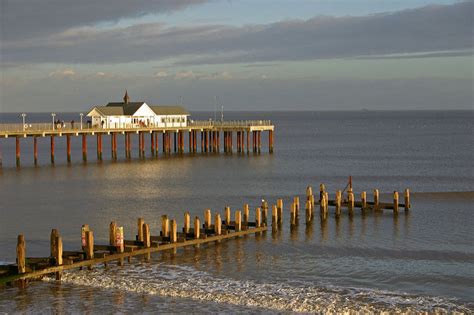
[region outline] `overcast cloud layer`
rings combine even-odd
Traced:
[[[95,0],[0,0],[1,21],[2,33],[1,31],[2,40],[19,40],[27,38],[33,38],[37,36],[45,36],[63,31],[67,29],[79,26],[92,25],[96,23],[105,21],[112,22],[117,21],[123,18],[131,18],[154,13],[165,13],[182,9],[190,5],[206,2],[206,0]]]
[[[100,29],[88,26],[69,28],[73,26],[89,24],[103,20],[116,20],[125,16],[141,15],[145,12],[175,10],[199,1],[133,1],[133,5],[128,5],[129,1],[113,1],[114,10],[103,12],[98,8],[105,7],[102,0],[94,10],[93,1],[68,2],[71,6],[60,5],[64,10],[51,19],[47,7],[40,10],[37,17],[23,1],[5,1],[8,10],[15,10],[24,15],[13,19],[14,13],[5,16],[2,44],[2,55],[4,63],[121,63],[160,60],[174,57],[178,65],[295,60],[307,60],[327,58],[354,57],[400,53],[411,53],[435,51],[472,50],[474,0],[446,6],[431,6],[399,12],[358,17],[318,17],[308,20],[294,20],[265,25],[251,25],[243,27],[233,27],[222,25],[212,25],[193,27],[167,27],[159,23],[139,24],[124,28]],[[31,28],[47,37],[29,38]],[[56,4],[65,0],[49,1]]]

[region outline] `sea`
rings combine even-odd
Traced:
[[[202,153],[165,156],[151,157],[148,137],[146,138],[146,159],[138,159],[137,138],[133,138],[133,158],[125,160],[123,135],[118,138],[118,161],[110,160],[110,138],[104,137],[104,157],[102,163],[95,160],[95,136],[88,139],[89,154],[87,163],[82,162],[80,137],[72,137],[72,164],[66,162],[65,138],[56,138],[56,164],[52,166],[49,160],[49,138],[38,138],[39,166],[33,166],[32,138],[21,138],[21,168],[15,168],[15,142],[14,138],[0,139],[2,166],[0,174],[0,263],[14,263],[17,234],[25,234],[27,257],[48,257],[50,230],[56,227],[63,238],[65,251],[80,249],[81,224],[89,224],[94,233],[96,243],[107,243],[109,223],[113,220],[124,227],[126,240],[135,238],[137,217],[143,217],[150,226],[152,235],[159,234],[161,216],[165,214],[177,220],[180,229],[185,211],[202,218],[205,208],[223,214],[225,205],[236,211],[249,203],[251,218],[263,199],[272,205],[281,197],[284,202],[283,228],[277,233],[268,232],[200,246],[153,254],[149,262],[138,256],[122,267],[111,264],[88,270],[65,271],[61,283],[49,278],[29,283],[26,288],[0,287],[0,313],[60,314],[79,313],[346,313],[474,313],[474,111],[333,111],[224,112],[224,120],[271,120],[275,125],[274,154],[268,154],[268,135],[262,134],[262,154],[223,154]],[[358,208],[350,218],[346,208],[338,220],[331,208],[328,220],[321,222],[317,214],[312,224],[306,225],[302,216],[297,227],[289,228],[289,206],[295,195],[304,198],[306,187],[311,185],[317,193],[322,182],[331,196],[347,185],[350,175],[357,200],[363,190],[371,201],[373,189],[379,189],[382,201],[391,202],[393,191],[400,191],[401,201],[405,187],[410,189],[412,207],[408,213],[403,210],[395,217],[391,211],[361,213]],[[50,122],[50,113],[27,113],[26,122]],[[22,120],[18,113],[2,113],[0,123],[18,123]],[[56,119],[79,122],[79,113],[57,113]],[[192,112],[192,119],[214,119],[214,112]]]

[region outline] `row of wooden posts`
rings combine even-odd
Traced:
[[[177,248],[172,245],[182,244],[178,247],[189,245],[197,246],[201,243],[216,241],[236,235],[241,235],[266,231],[269,208],[267,201],[262,200],[261,206],[255,209],[254,221],[251,222],[249,204],[244,204],[242,210],[235,211],[233,219],[230,207],[225,207],[223,219],[219,213],[215,213],[213,218],[211,209],[205,209],[203,224],[197,215],[191,225],[191,216],[189,212],[184,213],[182,232],[178,231],[177,219],[171,219],[166,215],[161,216],[161,230],[159,235],[152,237],[150,226],[140,217],[137,222],[137,232],[135,240],[124,240],[124,228],[113,221],[109,224],[109,245],[95,245],[93,232],[87,224],[83,225],[81,231],[81,241],[82,251],[76,252],[63,251],[62,239],[56,229],[52,230],[50,238],[50,257],[43,259],[47,266],[73,265],[81,261],[80,267],[85,266],[92,268],[93,264],[102,262],[106,265],[109,260],[117,260],[119,265],[123,265],[123,259],[132,257],[137,249],[145,250],[139,254],[145,254],[148,260],[152,251]],[[375,189],[373,195],[373,202],[367,201],[367,192],[362,192],[360,201],[356,202],[351,187],[347,192],[347,196],[343,199],[342,191],[337,191],[335,200],[330,200],[323,184],[320,184],[319,201],[316,201],[311,185],[306,188],[305,213],[305,223],[310,225],[314,217],[314,211],[315,205],[319,204],[321,221],[327,219],[329,206],[335,206],[335,218],[341,216],[343,206],[347,207],[349,216],[353,215],[355,207],[359,207],[362,212],[369,210],[380,211],[391,208],[396,216],[401,206],[407,211],[410,209],[410,193],[407,188],[404,193],[405,204],[399,204],[398,192],[393,192],[393,203],[381,203],[379,197],[379,191]],[[23,235],[19,235],[17,246],[17,274],[28,273],[25,240]],[[283,221],[283,199],[279,199],[271,208],[271,219],[272,231],[276,232],[281,228]],[[300,207],[300,198],[296,196],[290,206],[290,226],[298,226]],[[55,272],[57,280],[61,278],[61,270]],[[30,262],[35,260],[29,258]]]
[[[140,159],[145,157],[145,134],[150,134],[150,148],[151,156],[158,156],[159,150],[159,134],[162,133],[162,153],[166,155],[173,152],[181,154],[185,152],[185,131],[180,130],[176,131],[152,131],[120,132],[103,131],[105,132],[95,132],[96,138],[96,142],[97,160],[103,160],[103,135],[110,134],[110,142],[111,156],[112,160],[117,160],[117,134],[124,134],[124,144],[125,158],[130,159],[132,155],[131,151],[132,141],[131,135],[136,133],[138,136],[138,151]],[[236,131],[237,153],[250,153],[250,138],[252,133],[252,151],[255,153],[261,153],[261,131],[247,131],[246,136],[246,148],[245,145],[245,130]],[[212,131],[204,130],[200,132],[200,153],[216,153],[220,152],[221,138],[221,131]],[[189,153],[198,153],[198,130],[190,130],[188,133],[188,138]],[[234,149],[233,140],[233,131],[223,131],[223,147],[225,153],[232,153]],[[87,140],[87,135],[94,135],[94,133],[82,133],[82,159],[85,163],[88,159]],[[75,135],[74,134],[63,134],[66,138],[66,154],[68,163],[72,162],[71,151],[71,137]],[[42,136],[33,135],[33,157],[34,165],[38,165],[38,143],[37,139]],[[23,136],[16,136],[16,166],[19,167],[21,163],[21,158],[20,140]],[[55,139],[56,135],[50,135],[50,155],[51,163],[55,164]],[[273,130],[269,130],[269,137],[268,142],[269,148],[269,152],[273,154]],[[0,156],[0,166],[2,164]]]

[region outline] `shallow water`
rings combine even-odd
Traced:
[[[23,311],[35,313],[41,310],[62,311],[173,312],[262,312],[374,311],[390,310],[409,311],[472,312],[474,307],[474,264],[472,204],[474,200],[472,112],[298,112],[292,113],[227,113],[229,119],[272,119],[277,127],[275,135],[275,154],[174,156],[165,158],[125,161],[120,155],[118,163],[108,161],[108,149],[104,147],[105,162],[94,162],[92,136],[89,142],[89,164],[80,163],[80,142],[73,140],[73,165],[65,164],[64,141],[57,140],[57,164],[53,167],[48,164],[48,139],[40,139],[40,167],[31,167],[29,139],[22,139],[22,169],[14,169],[14,139],[1,139],[4,165],[0,179],[0,208],[2,215],[0,234],[0,261],[14,261],[16,234],[25,233],[28,256],[48,255],[50,228],[58,228],[64,240],[66,249],[79,249],[80,225],[89,223],[98,242],[105,243],[108,238],[108,224],[112,219],[124,226],[127,240],[136,233],[136,218],[142,215],[151,227],[153,236],[159,232],[161,214],[168,214],[182,223],[184,211],[201,216],[205,208],[223,212],[224,205],[239,210],[245,202],[253,209],[264,199],[274,203],[278,197],[284,199],[285,219],[282,232],[244,238],[154,256],[151,263],[141,262],[123,267],[97,268],[93,271],[75,271],[66,273],[62,285],[49,281],[35,283],[23,291],[15,288],[0,289],[0,312]],[[311,226],[306,226],[302,217],[297,229],[289,229],[288,206],[294,195],[303,195],[307,184],[317,189],[322,182],[331,193],[345,186],[348,174],[353,176],[355,193],[367,190],[370,200],[372,188],[380,188],[382,200],[390,201],[392,191],[409,187],[412,192],[412,210],[394,217],[391,212],[362,214],[357,212],[351,220],[346,213],[337,221],[332,213],[326,223],[320,223],[318,215]],[[0,121],[12,120],[13,116],[3,114]],[[214,114],[198,113],[200,119]]]

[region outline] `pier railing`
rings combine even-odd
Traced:
[[[178,126],[160,126],[160,127],[151,125],[147,126],[132,124],[128,124],[117,127],[106,127],[90,126],[89,124],[71,123],[58,124],[46,123],[29,123],[23,124],[19,123],[8,123],[0,124],[0,132],[21,132],[50,131],[97,130],[133,129],[141,130],[146,129],[178,127],[176,128],[197,127],[210,128],[214,127],[221,128],[236,128],[241,127],[243,128],[259,126],[271,126],[272,122],[269,120],[233,120],[223,121],[201,120],[189,120],[186,125]]]

